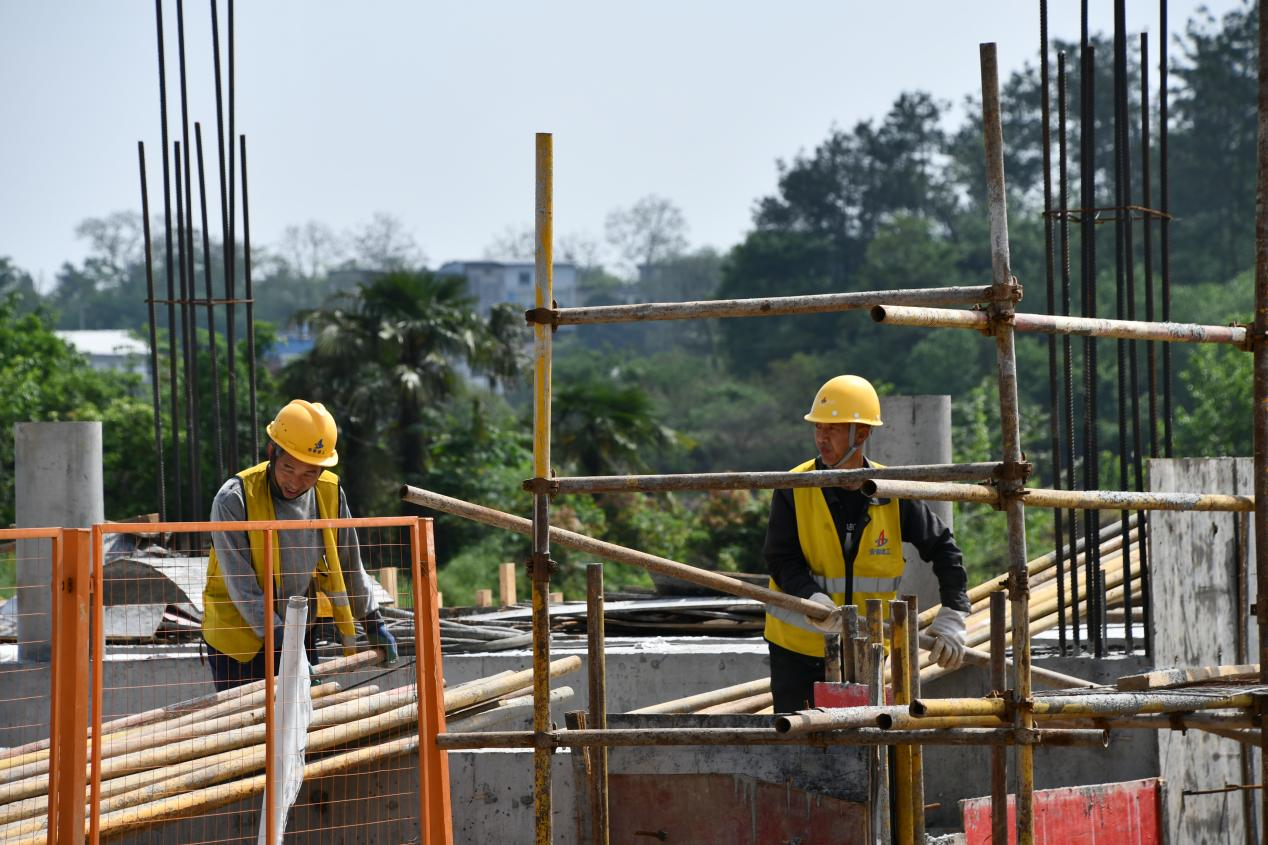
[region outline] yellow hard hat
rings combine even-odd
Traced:
[[[323,467],[334,466],[338,461],[338,455],[335,448],[337,439],[337,427],[333,417],[322,404],[296,398],[281,409],[266,430],[269,437],[280,447],[298,461]]]
[[[815,397],[810,411],[803,418],[813,423],[855,423],[882,427],[879,398],[871,383],[857,375],[841,375],[831,379],[820,388]]]

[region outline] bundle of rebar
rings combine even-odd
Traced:
[[[266,732],[262,681],[102,724],[100,772],[100,834],[113,835],[196,815],[262,793],[265,787]],[[382,692],[373,684],[345,690],[330,680],[312,687],[313,713],[308,732],[306,778],[325,776],[416,751],[418,744],[418,702],[413,684]],[[0,756],[0,841],[45,843],[48,806],[48,749],[46,741],[10,750]],[[447,721],[465,731],[484,730],[527,716],[531,709],[531,669],[481,678],[445,690],[444,703]],[[314,671],[318,678],[355,670],[381,657],[377,652],[321,663]],[[579,656],[552,661],[549,674],[555,679],[580,668]],[[572,688],[560,687],[551,694],[555,701],[572,697]]]

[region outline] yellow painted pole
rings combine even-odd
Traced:
[[[531,586],[533,653],[533,730],[540,737],[550,730],[550,695],[549,682],[550,642],[549,590],[550,566],[550,533],[547,492],[542,485],[550,475],[552,327],[537,320],[534,324],[534,410],[533,459],[535,487],[533,498],[533,536],[531,566]],[[553,308],[553,135],[539,132],[536,137],[536,182],[535,227],[536,234],[535,309]],[[551,749],[537,746],[534,750],[535,833],[537,845],[551,845]]]

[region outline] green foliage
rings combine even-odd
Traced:
[[[1187,393],[1185,401],[1177,411],[1175,433],[1176,447],[1185,456],[1243,456],[1252,454],[1253,382],[1253,358],[1245,352],[1228,346],[1205,345],[1194,351],[1179,377]]]
[[[0,409],[0,455],[0,526],[12,525],[15,518],[14,482],[15,464],[13,432],[15,422],[103,420],[103,446],[108,464],[137,465],[145,462],[153,447],[138,449],[137,426],[144,433],[152,432],[152,416],[137,398],[141,384],[135,376],[93,370],[84,358],[54,334],[52,318],[44,310],[18,315],[19,296],[12,293],[0,300],[0,395],[5,397]],[[135,490],[112,478],[107,486],[107,517],[122,517],[152,509],[154,487],[151,475],[147,487]]]

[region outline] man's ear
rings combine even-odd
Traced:
[[[856,445],[861,446],[868,438],[872,429],[871,426],[864,424],[858,424],[855,436]]]

